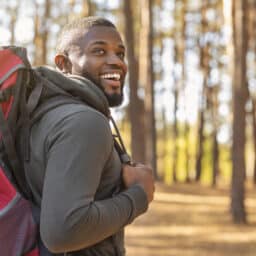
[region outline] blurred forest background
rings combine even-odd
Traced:
[[[127,47],[126,59],[129,66],[129,74],[126,80],[126,96],[124,104],[118,110],[113,110],[134,161],[146,162],[154,167],[156,179],[170,185],[176,183],[195,183],[214,187],[223,186],[230,187],[230,208],[234,223],[246,223],[245,194],[247,184],[256,184],[256,112],[256,0],[93,0],[0,0],[0,45],[14,44],[26,47],[32,64],[37,65],[53,65],[54,56],[57,36],[62,26],[72,18],[94,15],[106,17],[115,23],[122,35]]]

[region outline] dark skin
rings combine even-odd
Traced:
[[[55,60],[56,64],[62,72],[68,74],[79,75],[88,78],[103,90],[108,99],[111,106],[116,106],[122,103],[123,95],[123,89],[124,81],[127,71],[127,66],[124,60],[125,52],[125,47],[119,34],[115,28],[109,27],[97,26],[87,30],[78,30],[69,33],[70,37],[74,38],[68,47],[67,55],[60,54],[56,55]]]
[[[123,87],[125,78],[127,71],[127,66],[124,60],[125,54],[125,47],[118,31],[114,27],[100,26],[94,26],[87,30],[83,29],[77,30],[69,33],[69,42],[66,54],[57,54],[55,57],[55,62],[60,71],[66,74],[79,75],[87,78],[93,82],[103,90],[109,102],[110,106],[116,106],[122,103],[123,95]],[[145,190],[149,202],[153,201],[154,187],[154,181],[151,168],[142,164],[137,164],[132,166],[128,165],[124,165],[122,170],[123,176],[123,181],[126,188],[138,183]]]

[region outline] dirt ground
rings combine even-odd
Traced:
[[[248,225],[236,225],[232,224],[231,217],[229,213],[229,191],[227,188],[223,189],[213,189],[193,184],[188,185],[180,184],[169,187],[161,184],[157,184],[157,190],[154,201],[151,205],[148,213],[140,217],[131,225],[126,230],[126,237],[127,256],[256,256],[256,189],[251,187],[247,189],[246,198],[246,206],[248,217]]]

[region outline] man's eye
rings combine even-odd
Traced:
[[[118,57],[123,60],[125,56],[124,52],[121,52],[117,53]]]
[[[96,48],[95,50],[94,48],[92,52],[98,55],[103,55],[105,52],[105,50],[100,48]]]

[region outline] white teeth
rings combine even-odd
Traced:
[[[101,76],[101,78],[106,79],[111,79],[120,80],[121,76],[121,75],[117,73],[111,73],[113,74],[108,73],[110,74],[105,74]]]

